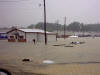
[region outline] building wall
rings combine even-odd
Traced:
[[[9,40],[10,36],[15,36],[13,35],[17,32],[15,31],[11,31],[13,32],[8,33],[8,38]],[[16,31],[18,32],[20,36],[24,36],[24,40],[25,38],[25,33],[20,31]]]
[[[26,33],[26,36],[27,42],[33,42],[33,39],[37,40],[35,41],[38,42],[44,42],[45,40],[44,34],[38,33]],[[56,41],[56,35],[47,35],[47,38],[48,42],[52,41]]]
[[[33,40],[34,38],[36,42],[44,42],[45,40],[44,34],[38,33],[27,33],[17,30],[17,31],[19,34],[19,36],[23,36],[24,38],[22,39],[26,39],[27,42],[33,42]],[[47,40],[50,41],[56,41],[56,35],[48,35],[47,33]],[[10,36],[14,36],[14,35],[16,32],[16,30],[13,31],[8,33],[8,39],[10,39]],[[16,43],[19,39],[14,38],[16,41]]]
[[[26,38],[27,42],[33,42],[33,40],[34,38],[37,42],[37,33],[26,33]]]
[[[44,36],[44,34],[37,34],[37,38],[39,42],[44,42],[45,41]]]
[[[56,41],[56,35],[51,35],[47,34],[47,41],[50,42]],[[44,42],[45,41],[45,37],[44,34],[38,34],[38,36],[37,37],[39,42]]]
[[[47,35],[48,42],[51,42],[56,41],[56,35]]]
[[[24,36],[24,40],[25,38],[25,32],[18,31],[18,32],[20,36]]]

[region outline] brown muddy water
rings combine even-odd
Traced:
[[[6,41],[8,40],[0,40],[0,68],[5,68],[10,71],[13,75],[48,75],[100,75],[100,38],[94,38],[91,37],[87,38],[68,38],[64,40],[65,39],[60,39],[56,42],[49,42],[45,47],[44,43],[37,43],[34,45],[35,44],[31,42],[25,43],[10,43]],[[43,61],[45,60],[50,60],[54,61],[54,64],[44,64]],[[71,42],[85,42],[82,44],[71,44]],[[30,61],[29,62],[25,62],[21,61],[25,58],[30,59]]]

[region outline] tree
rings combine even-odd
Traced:
[[[79,22],[71,22],[73,23],[69,24],[70,25],[66,28],[70,31],[80,31],[81,28],[82,30],[81,25]]]
[[[34,26],[36,25],[32,24],[27,27],[27,28],[32,29],[36,27]]]
[[[47,27],[46,25],[47,29],[47,31],[51,31],[49,32],[53,31],[56,31],[57,29],[57,24],[55,23],[47,23]],[[35,27],[39,29],[44,29],[44,23],[41,22],[37,24],[36,25]],[[59,24],[58,25],[58,30],[62,30],[63,28],[63,26]]]
[[[35,27],[35,28],[42,29],[43,31],[44,27],[44,23],[42,22],[40,22],[36,24]]]

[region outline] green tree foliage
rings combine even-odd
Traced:
[[[58,27],[56,23],[47,23],[47,28],[46,26],[48,32],[49,31],[53,31],[57,30],[57,26],[58,28],[58,30],[62,30],[63,28],[63,26],[59,24],[58,23]],[[40,22],[41,23],[36,24],[35,28],[42,29],[44,29],[44,23]]]
[[[77,32],[79,31],[84,32],[82,31],[86,32],[90,32],[91,31],[96,32],[100,32],[100,24],[85,24],[78,22],[72,22],[72,23],[68,25],[67,30],[72,31],[77,31]]]
[[[32,24],[27,27],[27,28],[32,29],[36,27],[34,26],[36,25]]]
[[[65,26],[66,28],[65,29],[68,31],[72,31],[77,32],[81,31],[82,32],[88,32],[92,31],[96,32],[100,32],[100,24],[85,24],[78,22],[74,22],[70,23],[67,27],[67,25]],[[57,23],[47,23],[47,31],[57,31],[58,28],[59,31],[63,31],[64,30],[64,25],[58,24],[57,26]],[[44,27],[44,23],[42,22],[37,23],[36,25],[32,24],[27,27],[27,28],[34,29],[32,28],[42,29],[43,31]]]
[[[86,24],[85,26],[84,24],[85,31],[91,31],[100,32],[100,24]]]
[[[81,27],[81,24],[78,22],[74,22],[70,24],[69,25],[67,28],[69,31],[80,31]]]

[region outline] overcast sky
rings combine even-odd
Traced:
[[[100,23],[100,0],[46,0],[47,12],[47,22],[51,22],[55,23],[58,19],[60,24],[64,24],[64,18],[66,15],[67,19],[67,24],[68,24],[74,21],[77,21],[85,23]],[[43,0],[0,0],[0,27],[17,26],[27,26],[31,24],[35,24],[39,22],[43,22]]]

